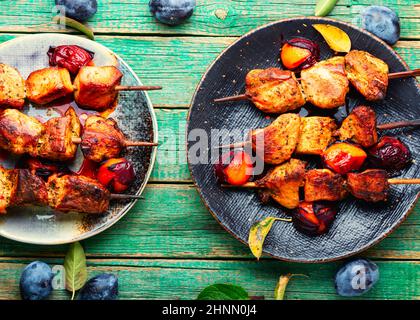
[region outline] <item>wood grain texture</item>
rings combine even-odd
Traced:
[[[133,257],[156,258],[177,258],[214,259],[220,258],[239,259],[248,258],[254,260],[247,247],[239,242],[221,228],[202,204],[194,187],[187,185],[166,185],[152,184],[147,187],[143,195],[145,199],[139,200],[135,206],[120,222],[101,234],[83,242],[88,256],[93,257]],[[420,206],[419,206],[397,230],[374,248],[364,253],[367,257],[393,259],[420,259]],[[13,256],[17,257],[34,256],[63,256],[66,250],[67,246],[35,246],[23,244],[0,238],[0,256]]]
[[[291,280],[286,291],[286,299],[343,299],[335,294],[333,276],[342,263],[330,263],[314,267],[310,265],[283,263],[275,261],[231,261],[161,260],[127,259],[123,260],[113,259],[88,259],[88,272],[89,278],[97,273],[108,272],[115,273],[119,279],[119,299],[195,299],[200,291],[205,287],[214,283],[233,283],[244,287],[252,296],[263,296],[267,299],[273,299],[273,294],[276,283],[280,274],[293,273],[306,274],[308,278],[296,277]],[[380,279],[378,284],[364,296],[357,299],[420,299],[420,263],[416,261],[374,261],[378,264],[380,271]],[[31,259],[20,260],[0,259],[0,299],[19,299],[18,280],[22,269]],[[52,299],[69,299],[69,294],[61,289],[53,292]],[[62,259],[45,259],[48,264],[62,264]]]
[[[109,33],[118,34],[167,34],[233,36],[239,36],[261,25],[284,18],[314,15],[315,1],[311,0],[274,0],[270,1],[262,0],[198,0],[196,9],[191,19],[184,24],[175,28],[166,26],[156,22],[149,11],[148,0],[133,1],[129,0],[104,0],[99,2],[98,11],[96,15],[90,19],[89,23],[97,34]],[[0,32],[63,32],[49,23],[56,12],[53,8],[54,2],[49,0],[31,0],[27,1],[3,1],[0,16]],[[404,1],[392,0],[378,0],[374,4],[384,4],[397,12],[401,20],[401,34],[403,38],[420,39],[419,9],[418,4],[415,0]],[[373,1],[365,0],[340,0],[329,16],[330,17],[357,24],[360,11],[367,6],[371,5]]]

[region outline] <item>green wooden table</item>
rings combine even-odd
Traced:
[[[333,277],[340,263],[333,263],[314,265],[287,263],[265,257],[259,262],[252,258],[248,249],[223,230],[206,210],[192,184],[186,162],[184,132],[189,103],[197,83],[207,67],[222,50],[244,33],[263,24],[283,18],[313,14],[315,0],[197,0],[198,5],[192,18],[184,25],[173,28],[158,24],[148,11],[147,0],[99,0],[99,11],[89,22],[96,34],[96,40],[123,57],[145,83],[162,85],[164,90],[150,93],[158,119],[161,143],[152,177],[141,201],[116,225],[99,235],[83,242],[88,257],[89,275],[107,271],[118,274],[120,282],[120,297],[124,299],[194,299],[202,288],[215,282],[228,282],[242,285],[253,295],[263,295],[270,300],[279,275],[291,272],[307,274],[309,279],[297,278],[290,282],[287,292],[286,299],[339,299],[334,290]],[[392,234],[378,245],[363,254],[379,264],[381,275],[380,283],[363,298],[382,299],[420,299],[420,209],[418,205],[408,219]],[[420,2],[416,1],[399,1],[341,0],[329,16],[356,24],[359,11],[373,2],[389,6],[396,11],[401,19],[401,39],[395,47],[412,68],[420,67]],[[62,264],[68,246],[37,246],[18,243],[0,238],[0,299],[19,299],[18,281],[22,267],[30,261],[40,259],[52,264]],[[29,33],[46,32],[58,32],[50,23],[54,0],[2,1],[0,3],[0,42]],[[53,298],[70,298],[66,291],[55,291]]]

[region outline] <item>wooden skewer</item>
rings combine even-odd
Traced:
[[[414,69],[414,70],[392,73],[388,74],[388,79],[393,79],[410,77],[415,76],[413,77],[420,76],[420,69]],[[232,96],[214,99],[214,102],[218,103],[221,102],[237,101],[248,100],[250,99],[248,95],[244,94]],[[298,79],[296,80],[301,80],[299,79]]]
[[[120,85],[113,88],[117,91],[149,91],[156,90],[160,90],[163,88],[160,86],[124,86]]]
[[[377,128],[379,130],[386,130],[404,127],[415,126],[413,127],[420,126],[420,119],[416,119],[418,120],[403,121],[388,123],[378,125]]]
[[[415,120],[403,121],[387,123],[378,125],[377,128],[379,130],[388,130],[397,128],[408,127],[415,127],[420,126],[420,119]],[[224,145],[213,147],[213,149],[220,149],[227,148],[231,149],[238,148],[242,148],[246,146],[251,144],[251,142],[249,141],[244,141],[240,142]]]
[[[397,178],[391,178],[393,179],[388,179],[388,183],[397,185],[400,184],[408,185],[409,184],[420,184],[420,178],[411,178],[407,179]],[[264,189],[264,186],[258,185],[254,182],[248,182],[242,185],[234,185],[222,184],[221,186],[225,188],[243,188],[260,189]]]
[[[122,194],[111,194],[110,197],[110,199],[116,200],[133,199],[143,199],[143,197],[138,195]]]
[[[158,143],[141,141],[129,141],[127,140],[123,143],[125,147],[136,146],[158,146]],[[74,138],[73,137],[72,142],[76,144],[81,144],[82,140],[81,138]]]

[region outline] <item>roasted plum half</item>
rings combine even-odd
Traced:
[[[297,37],[285,41],[281,49],[280,55],[283,66],[288,69],[298,71],[305,69],[315,64],[319,60],[320,56],[319,46],[314,42],[310,40],[301,37]]]
[[[359,170],[362,166],[366,160],[367,156],[366,152],[361,148],[356,145],[348,143],[342,142],[333,144],[324,151],[322,155],[322,160],[325,166],[337,173],[341,174],[345,174],[352,171]]]
[[[376,167],[380,167],[385,169],[394,170],[399,170],[407,166],[411,161],[411,154],[409,149],[403,142],[396,138],[388,136],[384,136],[379,139],[378,143],[369,149],[368,151],[371,161]]]
[[[312,202],[302,201],[294,212],[292,218],[293,223],[296,229],[301,232],[307,235],[312,236],[316,236],[324,234],[328,231],[338,212],[337,208],[334,204],[325,202]]]
[[[223,154],[220,158],[217,164],[214,165],[216,175],[220,183],[227,183],[233,185],[242,185],[248,182],[253,173],[253,166],[251,158],[245,151],[231,151]]]

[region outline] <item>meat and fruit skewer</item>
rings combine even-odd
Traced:
[[[84,176],[72,175],[53,175],[46,182],[36,175],[27,169],[6,169],[0,166],[0,214],[5,213],[8,207],[26,205],[47,205],[57,211],[64,212],[72,211],[93,214],[99,214],[107,211],[111,200],[116,199],[141,199],[139,195],[112,194],[96,180]]]
[[[312,169],[305,172],[306,162],[296,159],[291,160],[273,168],[262,179],[252,182],[248,182],[240,186],[223,185],[224,187],[247,188],[265,189],[272,198],[281,205],[287,208],[293,209],[299,206],[299,191],[300,187],[304,187],[304,200],[308,202],[323,201],[338,201],[343,200],[349,192],[356,198],[371,202],[385,201],[387,198],[390,184],[420,184],[420,179],[388,179],[387,171],[380,169],[369,169],[360,173],[348,173],[344,179],[342,175],[333,172],[328,169]]]
[[[302,118],[298,115],[289,113],[281,115],[272,122],[269,126],[259,129],[251,130],[249,134],[249,140],[232,144],[219,146],[216,148],[237,148],[249,146],[258,154],[261,155],[265,163],[272,164],[280,164],[290,159],[293,153],[304,155],[322,155],[328,146],[335,141],[336,135],[341,140],[349,140],[365,148],[369,148],[378,142],[377,130],[384,130],[406,126],[419,126],[419,120],[390,123],[377,126],[375,113],[371,108],[364,106],[360,106],[355,108],[343,122],[338,131],[334,119],[327,117],[306,117]]]
[[[119,91],[158,90],[163,88],[159,86],[127,86],[121,85],[121,81],[123,74],[114,66],[85,66],[81,67],[72,83],[70,72],[66,68],[56,67],[48,67],[32,72],[25,81],[16,69],[10,66],[4,64],[0,64],[0,100],[0,107],[5,108],[14,108],[21,109],[25,103],[25,98],[34,103],[40,105],[46,104],[73,94],[76,102],[82,108],[100,111],[104,110],[112,106],[117,96]]]
[[[388,74],[388,67],[386,63],[364,51],[353,50],[344,57],[335,57],[319,62],[307,69],[302,70],[300,79],[296,78],[293,72],[276,68],[251,70],[246,77],[246,94],[216,99],[213,101],[220,102],[247,100],[251,100],[259,110],[269,113],[282,113],[296,109],[304,105],[307,101],[316,106],[323,109],[331,109],[344,105],[346,96],[349,90],[349,81],[369,102],[384,99],[388,85],[388,79],[393,79],[420,75],[420,69]]]
[[[73,108],[69,108],[66,112],[64,116],[52,118],[44,123],[15,109],[10,109],[0,110],[0,148],[7,150],[14,154],[28,154],[33,157],[38,157],[58,161],[63,161],[72,160],[75,156],[77,149],[77,144],[81,144],[81,148],[86,158],[96,162],[102,161],[106,159],[118,157],[123,149],[129,146],[154,146],[157,144],[152,142],[132,141],[128,141],[117,125],[115,121],[111,119],[105,119],[98,116],[89,116],[86,120],[83,132],[80,122]]]

